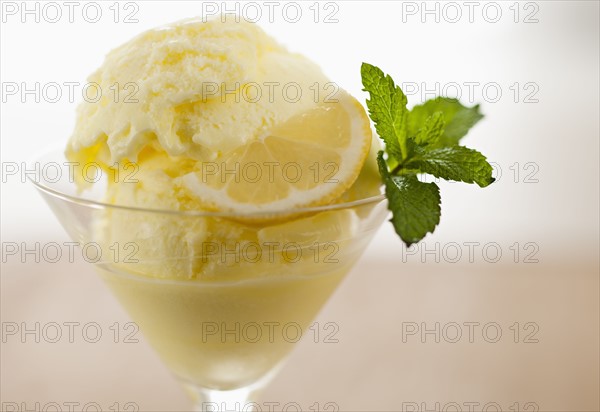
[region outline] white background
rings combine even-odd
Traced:
[[[322,66],[328,76],[363,101],[366,93],[361,92],[359,69],[362,60],[380,66],[400,83],[415,82],[421,90],[408,98],[411,105],[421,101],[423,87],[432,89],[438,81],[441,87],[453,82],[461,85],[465,104],[481,103],[486,118],[467,136],[464,143],[483,152],[502,169],[501,181],[484,190],[470,185],[442,183],[443,215],[440,227],[428,242],[496,241],[507,248],[514,242],[537,242],[547,259],[579,257],[598,248],[598,2],[536,2],[534,6],[502,1],[493,7],[480,3],[470,10],[464,3],[422,5],[418,2],[338,2],[336,9],[321,3],[317,24],[311,2],[301,2],[302,19],[292,24],[293,10],[283,13],[283,3],[274,9],[274,23],[270,23],[266,5],[259,24],[289,48],[307,55]],[[104,54],[141,31],[179,19],[202,15],[203,3],[191,1],[165,3],[154,1],[136,3],[137,10],[122,3],[116,24],[113,2],[98,2],[103,17],[96,23],[86,21],[94,18],[95,7],[83,12],[84,2],[74,8],[73,23],[69,22],[68,8],[59,2],[62,16],[56,24],[44,20],[55,18],[56,9],[38,3],[40,22],[35,22],[35,14],[23,14],[19,2],[17,15],[4,13],[1,34],[1,79],[4,85],[13,82],[31,88],[39,81],[41,88],[48,83],[83,82],[102,63]],[[69,102],[66,86],[59,102],[34,101],[35,95],[2,95],[1,124],[2,162],[23,162],[50,147],[63,147],[73,128],[76,102]],[[7,240],[55,237],[61,231],[40,197],[18,176],[4,176],[2,187],[2,236]],[[383,229],[370,252],[388,255],[402,247],[388,226]],[[483,95],[484,84],[499,84],[503,96],[496,102],[495,87]],[[467,82],[477,82],[473,102],[469,102]],[[254,10],[238,5],[244,16],[254,19]],[[524,183],[526,175],[534,171],[538,183]],[[508,169],[518,161],[521,173],[515,184],[515,171]],[[138,23],[122,22],[132,10]],[[526,96],[532,91],[538,103],[524,103]],[[332,11],[337,23],[322,22]],[[514,84],[518,81],[521,95],[515,97]],[[81,100],[81,86],[75,90],[77,102]],[[457,23],[447,22],[456,18],[457,9],[462,15]],[[3,2],[4,11],[12,11],[12,5]],[[425,7],[439,14],[422,14]],[[494,24],[497,8],[503,13]],[[525,23],[526,16],[539,22]],[[28,2],[33,11],[36,3]]]

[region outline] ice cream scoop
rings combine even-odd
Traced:
[[[312,217],[304,213],[281,214],[309,207],[352,201],[379,193],[379,178],[374,167],[375,151],[369,153],[372,133],[364,108],[352,97],[341,89],[334,95],[314,92],[330,82],[319,67],[303,56],[288,51],[256,25],[242,21],[216,19],[207,22],[188,20],[145,32],[109,53],[102,66],[87,79],[102,92],[98,100],[84,101],[78,108],[76,126],[66,151],[68,159],[83,165],[92,162],[99,164],[109,176],[105,199],[107,203],[129,207],[170,211],[219,212],[230,213],[232,217],[194,216],[133,212],[127,209],[107,210],[105,218],[97,224],[98,238],[108,248],[115,244],[135,246],[135,261],[115,262],[123,270],[156,277],[187,279],[220,279],[221,274],[234,272],[243,278],[279,274],[287,263],[274,267],[273,262],[253,261],[242,270],[238,262],[224,262],[214,247],[237,250],[248,245],[268,243],[270,238],[282,244],[272,253],[280,253],[288,232],[307,227],[315,242],[332,237],[327,233],[345,233],[349,239],[357,226],[351,210]],[[308,272],[299,265],[314,265],[313,260],[302,260],[293,268],[284,269],[289,273]],[[277,219],[269,219],[272,211]]]
[[[109,53],[101,67],[87,79],[101,91],[100,101],[85,101],[79,106],[76,125],[67,150],[69,158],[86,161],[90,154],[109,165],[127,159],[135,162],[141,150],[149,144],[171,156],[182,156],[198,160],[209,160],[228,153],[272,127],[317,104],[310,88],[316,83],[322,86],[328,82],[319,67],[303,56],[290,52],[265,33],[259,26],[243,21],[214,19],[209,21],[188,20],[145,32]]]

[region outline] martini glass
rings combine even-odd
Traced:
[[[192,397],[196,410],[250,410],[260,391],[277,370],[334,290],[356,262],[387,215],[385,196],[380,195],[351,202],[302,209],[250,214],[163,210],[116,205],[102,202],[106,195],[106,178],[96,182],[82,193],[74,182],[74,175],[66,173],[41,176],[33,182],[71,238],[94,251],[94,266],[159,355]],[[62,152],[53,152],[39,159],[39,165],[64,165],[66,161]]]

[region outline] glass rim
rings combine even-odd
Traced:
[[[352,201],[325,205],[303,207],[291,209],[255,211],[251,212],[225,211],[189,210],[180,211],[176,210],[156,208],[146,208],[134,206],[130,206],[108,203],[79,196],[65,193],[50,187],[41,181],[37,181],[29,175],[26,175],[27,179],[39,190],[56,198],[75,204],[95,209],[115,209],[133,212],[150,213],[195,217],[212,217],[235,218],[245,217],[252,218],[286,216],[292,214],[301,214],[321,212],[345,209],[371,204],[376,204],[386,199],[386,195],[382,193],[377,195]],[[50,150],[28,162],[29,164],[46,156],[56,154],[57,150]]]

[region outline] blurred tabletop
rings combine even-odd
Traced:
[[[564,264],[423,264],[376,260],[365,256],[352,271],[317,318],[320,335],[307,334],[263,394],[263,410],[402,411],[446,410],[599,411],[599,281],[597,260]],[[139,343],[126,343],[128,317],[89,265],[84,263],[6,263],[2,265],[1,301],[3,336],[1,355],[1,399],[4,411],[14,404],[33,409],[38,401],[40,410],[54,401],[68,411],[68,405],[96,403],[104,410],[181,411],[190,410],[191,405],[184,392],[139,333]],[[96,322],[104,335],[97,343],[86,342],[76,328],[72,344],[65,335],[56,344],[50,326],[37,343],[35,333],[23,336],[10,331],[24,325],[75,322],[83,326]],[[117,340],[114,336],[114,324],[121,331]]]

